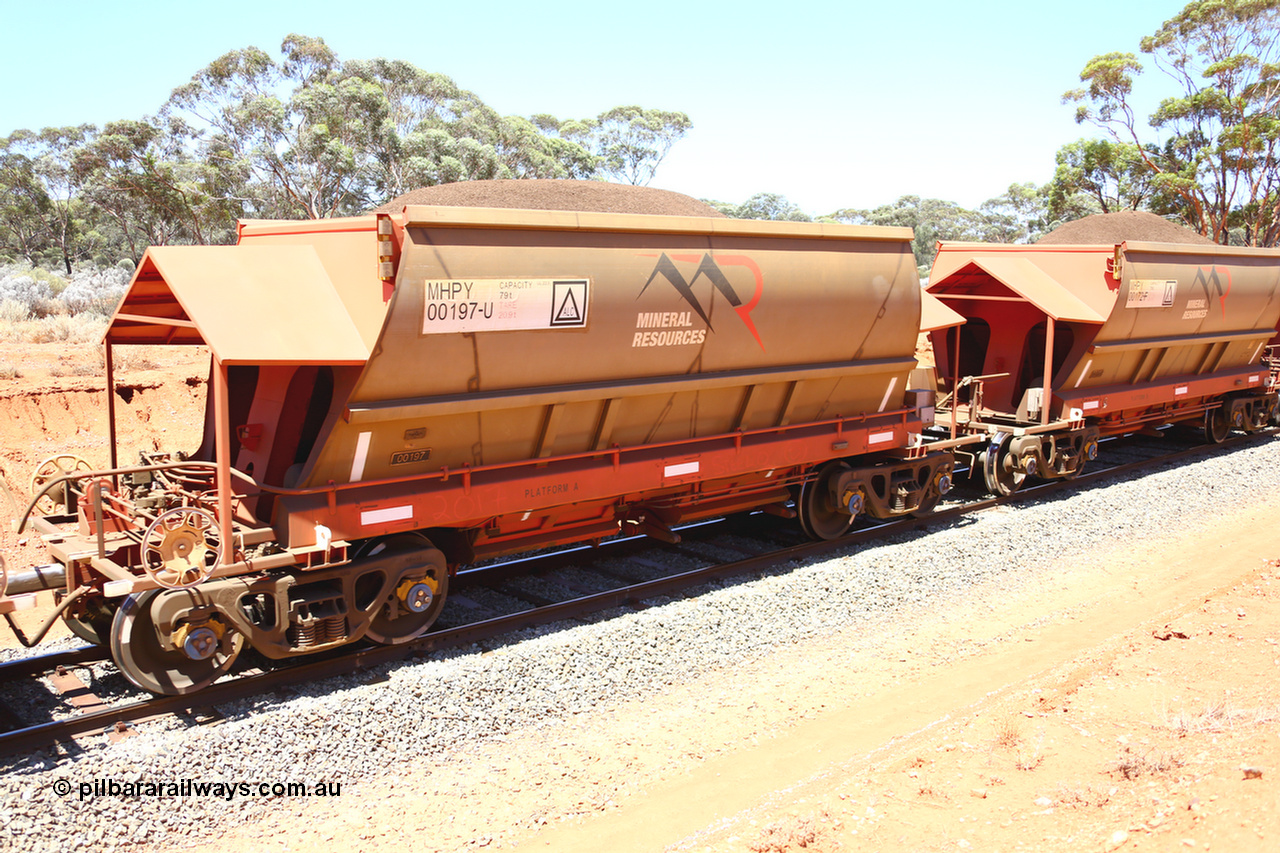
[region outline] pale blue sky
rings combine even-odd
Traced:
[[[394,57],[449,76],[504,114],[587,117],[623,103],[685,111],[695,123],[689,135],[676,145],[650,185],[735,203],[761,190],[783,194],[810,214],[882,204],[909,193],[975,206],[1015,182],[1050,180],[1058,147],[1095,130],[1074,124],[1072,107],[1059,103],[1091,56],[1115,50],[1137,52],[1138,41],[1183,7],[1179,0],[1039,2],[880,2],[811,0],[805,3],[655,2],[373,2],[225,0],[213,3],[0,0],[6,47],[0,53],[0,136],[19,129],[137,117],[157,111],[174,88],[221,53],[253,44],[277,56],[281,39],[290,31],[324,38],[342,59]],[[1153,67],[1146,74],[1152,104],[1167,92]]]

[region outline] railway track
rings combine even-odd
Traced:
[[[905,531],[946,523],[963,515],[1003,504],[1022,502],[1101,483],[1165,463],[1193,458],[1221,448],[1257,441],[1277,429],[1253,435],[1233,437],[1218,447],[1136,435],[1110,442],[1103,460],[1074,480],[1037,484],[1002,498],[972,496],[948,502],[927,516],[865,526],[838,539],[818,542],[804,540],[793,522],[763,514],[733,517],[681,527],[679,543],[662,543],[640,536],[611,540],[595,547],[576,547],[468,569],[457,576],[450,591],[450,605],[436,629],[412,642],[397,646],[362,645],[261,669],[249,665],[197,693],[185,696],[149,697],[119,703],[105,702],[76,689],[73,675],[66,694],[79,694],[81,710],[70,717],[33,722],[0,703],[0,755],[17,755],[60,744],[68,748],[76,738],[126,733],[131,723],[160,716],[192,712],[326,678],[355,673],[406,658],[421,657],[497,639],[523,629],[568,620],[595,618],[617,607],[641,608],[651,599],[673,596],[721,579],[767,570],[789,562],[814,559]],[[72,668],[108,659],[104,648],[89,646],[0,663],[0,687],[13,680],[49,676],[54,684]]]

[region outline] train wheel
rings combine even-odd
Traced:
[[[1026,478],[1026,474],[1015,467],[1016,458],[1010,451],[1011,436],[1007,433],[1001,433],[998,438],[988,444],[984,457],[983,466],[984,480],[989,491],[994,495],[1003,497],[1013,494],[1022,485]]]
[[[802,527],[810,537],[819,540],[831,540],[844,535],[852,525],[854,516],[833,504],[830,494],[829,481],[847,467],[841,462],[831,462],[822,468],[817,476],[802,485],[797,500],[797,507]]]
[[[63,620],[69,630],[76,636],[94,645],[108,646],[113,620],[118,608],[118,600],[95,596],[89,596],[78,601],[75,610],[64,614]]]
[[[437,619],[444,606],[448,583],[448,571],[444,555],[423,537],[411,534],[390,537],[371,544],[361,556],[375,556],[384,554],[389,550],[393,553],[420,553],[426,566],[425,576],[403,580],[392,592],[372,621],[366,635],[370,640],[385,645],[394,645],[408,642],[424,634]]]
[[[153,622],[153,605],[165,590],[150,590],[127,597],[113,620],[110,641],[110,652],[121,672],[129,682],[140,688],[158,695],[180,695],[195,692],[207,686],[230,669],[244,646],[244,637],[232,628],[222,627],[223,634],[220,638],[215,629],[207,625],[198,626],[187,633],[181,648],[172,650],[162,647]]]
[[[1222,406],[1206,410],[1204,418],[1204,438],[1211,444],[1219,444],[1226,439],[1230,431],[1230,423]]]
[[[104,626],[66,613],[62,619],[72,634],[90,644],[102,646],[106,645],[109,634],[109,624]]]
[[[33,495],[51,481],[65,475],[93,471],[92,466],[88,461],[74,454],[62,453],[48,457],[38,464],[32,474],[30,486]],[[44,495],[36,502],[35,509],[42,514],[51,515],[57,512],[68,512],[75,509],[67,505],[70,499],[70,489],[65,486],[61,486]]]

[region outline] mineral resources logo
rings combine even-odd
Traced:
[[[751,313],[759,303],[763,290],[763,278],[758,266],[751,258],[742,255],[682,254],[663,253],[637,297],[638,300],[657,278],[664,278],[693,311],[654,312],[638,312],[636,330],[659,329],[663,331],[637,331],[633,337],[633,347],[696,345],[704,343],[708,332],[715,332],[709,316],[694,288],[704,278],[711,284],[711,299],[716,291],[723,295],[762,350],[766,349],[751,318]],[[745,304],[722,267],[741,268],[750,273],[754,281],[754,292]],[[690,278],[686,278],[677,264],[696,265]],[[703,328],[695,328],[694,314],[704,324]]]
[[[1215,292],[1219,300],[1223,317],[1225,318],[1225,303],[1231,288],[1231,273],[1229,268],[1212,266],[1207,269],[1203,267],[1198,267],[1193,285],[1199,285],[1204,291],[1206,298],[1213,298]]]

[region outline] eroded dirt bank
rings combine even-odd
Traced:
[[[105,378],[101,349],[89,344],[0,343],[0,363],[15,367],[19,375],[0,380],[0,550],[12,571],[48,561],[38,536],[14,533],[12,521],[29,499],[32,473],[53,455],[73,454],[99,469],[109,465],[109,451]],[[193,450],[200,446],[209,366],[208,351],[202,347],[117,347],[115,357],[116,378],[116,424],[123,465],[135,461],[137,450]],[[26,611],[18,616],[24,623],[34,618]]]

